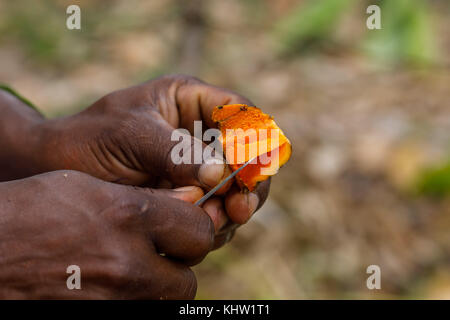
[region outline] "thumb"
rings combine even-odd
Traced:
[[[203,151],[207,146],[201,141],[190,135],[188,131],[183,132],[177,131],[165,121],[158,112],[150,112],[148,119],[145,121],[146,125],[145,131],[149,133],[145,138],[139,137],[134,141],[138,142],[133,146],[139,161],[147,172],[153,175],[162,177],[179,186],[197,186],[207,190],[211,189],[219,183],[231,173],[229,168],[225,161],[203,161]],[[220,190],[222,192],[226,191],[227,187]]]

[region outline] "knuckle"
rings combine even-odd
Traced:
[[[184,81],[186,83],[202,83],[202,82],[199,78],[189,75],[181,74],[174,75],[176,76],[174,77],[180,81]]]
[[[176,83],[179,85],[192,84],[196,84],[203,83],[203,81],[196,77],[190,75],[182,74],[171,74],[162,77],[164,80]]]
[[[89,176],[81,172],[73,170],[59,170],[57,171],[49,172],[48,174],[50,177],[58,179],[71,177],[78,178],[86,178]]]
[[[113,285],[120,285],[126,283],[130,280],[132,272],[132,267],[131,267],[134,263],[133,259],[124,253],[120,258],[115,261],[115,263],[108,265],[103,268],[104,275],[109,281]]]
[[[70,186],[81,187],[88,179],[92,178],[90,176],[81,172],[72,170],[58,170],[30,177],[27,181],[31,186],[41,190],[53,189],[57,186],[63,188],[66,186],[65,182],[70,181]]]
[[[144,199],[128,194],[118,197],[113,205],[115,207],[114,212],[111,220],[114,225],[125,228],[129,229],[134,226],[138,228],[143,226],[142,222],[146,214],[148,214],[148,209],[151,201]]]
[[[108,259],[103,259],[100,264],[93,265],[93,268],[85,272],[85,277],[92,279],[103,284],[109,295],[108,298],[113,299],[129,299],[156,298],[149,295],[159,288],[164,288],[164,284],[161,279],[156,277],[158,273],[151,269],[152,262],[149,258],[148,250],[146,244],[139,239],[129,238],[125,241],[121,237],[122,241],[115,241],[107,245],[104,249],[104,255]],[[130,239],[133,244],[130,246]]]
[[[169,74],[165,76],[165,78],[179,81],[186,80],[193,78],[195,77],[186,74],[180,73],[172,73],[174,74]]]
[[[103,110],[107,111],[111,109],[111,107],[115,105],[114,101],[116,100],[116,92],[112,92],[108,94],[107,94],[101,98],[97,101],[96,101],[94,105],[97,107],[102,107],[103,109]]]
[[[111,226],[136,231],[141,230],[139,228],[143,226],[142,220],[143,220],[149,209],[151,204],[151,196],[146,195],[144,196],[139,192],[139,188],[135,186],[119,185],[110,183],[107,188],[99,188],[101,192],[97,192],[99,200],[104,206],[100,214],[106,223],[107,221]]]
[[[112,287],[120,285],[128,282],[132,273],[133,267],[135,264],[135,260],[129,252],[124,243],[120,243],[112,242],[114,243],[104,242],[102,249],[102,253],[107,259],[101,259],[101,265],[92,265],[96,268],[91,273],[99,280],[106,280]]]
[[[127,88],[116,91],[110,93],[104,96],[94,103],[95,108],[100,111],[107,115],[111,116],[111,119],[115,119],[126,120],[132,118],[136,115],[135,111],[141,107],[147,105],[146,95],[141,91],[134,88]]]

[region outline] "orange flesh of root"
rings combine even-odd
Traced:
[[[258,183],[267,179],[272,175],[276,174],[279,168],[289,160],[291,153],[291,146],[290,142],[269,115],[263,113],[259,108],[240,104],[219,106],[214,109],[212,115],[212,120],[217,123],[222,133],[221,141],[222,141],[226,159],[233,171],[236,170],[253,157],[258,156],[257,163],[249,165],[236,175],[236,180],[241,189],[247,189],[252,192],[256,187]],[[252,139],[243,132],[250,129],[255,129]],[[272,133],[271,129],[276,129],[279,137],[272,137]],[[268,129],[267,134],[265,136],[260,133],[259,129]],[[227,129],[239,130],[231,134],[227,134]],[[278,166],[274,161],[272,164],[273,157],[278,157]],[[263,175],[262,169],[266,170]]]

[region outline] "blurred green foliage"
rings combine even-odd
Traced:
[[[450,194],[450,160],[442,165],[426,169],[422,174],[418,180],[416,185],[417,191],[421,194],[433,196],[442,197]]]
[[[382,29],[375,32],[370,32],[368,37],[363,46],[371,56],[383,62],[404,63],[421,66],[433,63],[436,59],[437,54],[436,41],[433,31],[433,26],[431,22],[431,16],[426,1],[418,0],[396,0],[394,1],[384,1],[381,3],[382,21]]]
[[[113,6],[108,6],[107,1],[93,1],[88,4],[83,4],[83,9],[81,13],[82,25],[82,30],[69,30],[65,28],[67,15],[66,10],[68,4],[60,3],[49,0],[40,1],[21,1],[9,2],[7,6],[7,12],[0,12],[0,42],[11,42],[22,47],[28,58],[37,65],[43,65],[56,70],[63,71],[82,64],[94,58],[104,59],[103,53],[96,44],[130,31],[134,32],[146,29],[151,25],[155,25],[169,18],[174,18],[174,9],[170,6],[165,15],[154,14],[150,20],[148,13],[136,10],[132,7],[124,7],[118,10]]]
[[[423,66],[435,63],[437,56],[437,48],[430,11],[426,2],[422,0],[385,0],[377,2],[381,10],[381,30],[367,30],[365,36],[357,46],[361,46],[368,55],[384,63],[400,63]],[[275,27],[276,35],[280,44],[282,53],[289,54],[297,54],[307,49],[320,48],[329,41],[333,40],[334,33],[344,16],[350,12],[349,8],[356,5],[361,5],[355,0],[325,0],[323,1],[309,1],[302,3],[294,10],[278,22]],[[365,29],[365,22],[368,16],[361,15],[361,27]],[[364,8],[374,3],[367,1]]]
[[[84,34],[80,32],[70,32],[65,28],[60,28],[65,25],[66,14],[65,11],[66,7],[61,5],[57,5],[51,1],[28,2],[24,6],[24,2],[18,1],[8,3],[8,12],[3,14],[0,20],[0,40],[8,42],[11,41],[23,47],[25,53],[38,64],[43,64],[59,68],[63,68],[69,66],[73,63],[82,62],[88,55],[88,47],[83,39]]]
[[[333,31],[343,15],[351,4],[355,2],[354,0],[331,0],[317,1],[313,0],[304,5],[303,3],[298,6],[278,23],[275,28],[281,44],[281,49],[283,53],[292,54],[297,53],[304,49],[318,45],[330,39]]]
[[[51,5],[45,0],[38,6],[31,2],[28,6],[24,6],[17,3],[8,6],[9,14],[4,16],[0,21],[0,33],[3,39],[18,39],[25,45],[28,52],[38,59],[42,60],[52,61],[57,56],[58,44],[61,40],[61,35],[58,31],[58,18],[56,14],[55,6]],[[44,21],[47,23],[40,23]]]

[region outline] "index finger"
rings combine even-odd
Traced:
[[[144,196],[144,204],[141,213],[145,229],[159,253],[163,253],[170,257],[182,260],[189,264],[195,264],[202,260],[212,248],[214,239],[214,226],[212,221],[206,212],[199,207],[175,197],[168,195],[162,195],[155,190],[139,188],[138,192]]]
[[[190,78],[179,86],[176,95],[176,99],[181,117],[180,126],[191,131],[195,120],[200,120],[204,121],[207,127],[212,128],[216,127],[216,125],[211,118],[213,108],[219,105],[234,104],[241,104],[254,105],[251,101],[241,95],[230,90],[211,85],[194,78]]]

